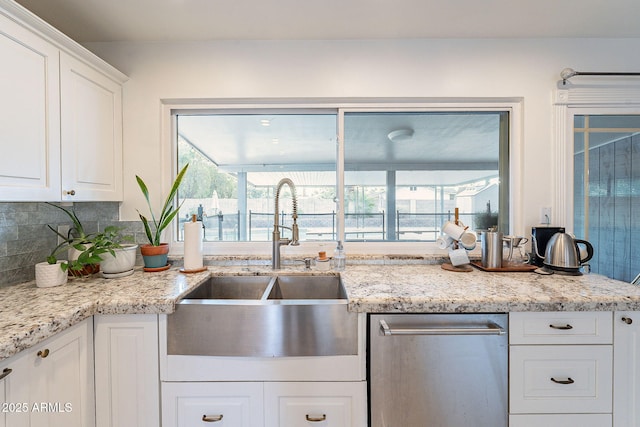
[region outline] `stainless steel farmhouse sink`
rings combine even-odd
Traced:
[[[260,276],[214,276],[192,291],[177,303],[175,312],[167,316],[167,349],[169,354],[178,355],[233,356],[244,357],[288,357],[311,356],[357,355],[357,315],[347,311],[347,295],[339,275],[289,275],[281,274]]]

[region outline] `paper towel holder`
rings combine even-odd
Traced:
[[[187,269],[184,267],[180,268],[179,272],[187,274],[203,272],[208,270],[206,266],[202,266],[202,267],[191,269]],[[193,214],[190,222],[192,223],[196,223],[198,219],[196,214]],[[187,235],[186,230],[185,233],[185,253],[186,251],[186,233]],[[185,230],[186,228],[186,223],[185,225]]]

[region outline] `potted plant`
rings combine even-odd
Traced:
[[[93,242],[96,234],[90,234],[86,232],[83,225],[74,211],[48,202],[45,203],[62,211],[69,217],[73,224],[66,235],[60,233],[50,225],[47,226],[66,244],[60,244],[54,251],[68,248],[68,271],[70,275],[77,276],[87,276],[98,272],[100,268],[100,254],[107,251],[103,248],[95,248]]]
[[[114,278],[127,276],[134,273],[135,262],[138,245],[133,243],[124,243],[132,241],[132,236],[123,236],[121,228],[113,226],[107,226],[103,232],[97,234],[93,240],[94,247],[105,249],[106,252],[100,254],[101,259],[100,264],[100,268],[103,276],[107,278]]]
[[[58,254],[64,251],[68,251],[68,242],[64,241],[53,249],[45,262],[40,262],[35,265],[35,272],[36,286],[43,288],[58,286],[67,283],[68,273],[67,275],[68,263],[66,260],[58,260],[57,258]]]
[[[154,214],[150,200],[148,188],[142,178],[136,175],[137,182],[147,202],[151,217],[151,221],[138,211],[139,216],[144,226],[146,237],[150,243],[140,246],[145,266],[145,271],[159,271],[169,268],[167,261],[169,247],[167,243],[161,243],[161,235],[164,229],[169,226],[179,211],[181,203],[177,208],[172,204],[180,185],[189,165],[187,163],[179,172],[171,187],[170,191],[165,200],[161,211],[158,217]]]

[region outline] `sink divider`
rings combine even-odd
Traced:
[[[260,299],[261,300],[267,300],[272,290],[276,283],[277,282],[278,276],[273,276],[265,289],[265,290]]]

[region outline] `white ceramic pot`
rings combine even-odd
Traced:
[[[125,244],[119,249],[114,249],[115,256],[109,253],[101,254],[102,261],[100,263],[100,269],[108,278],[108,275],[115,275],[131,271],[132,272],[134,268],[136,259],[136,253],[138,248],[138,244]]]
[[[46,262],[42,262],[35,265],[36,286],[41,288],[52,287],[62,285],[67,282],[67,272],[63,271],[60,264],[66,261],[57,261],[57,264],[50,264]]]

